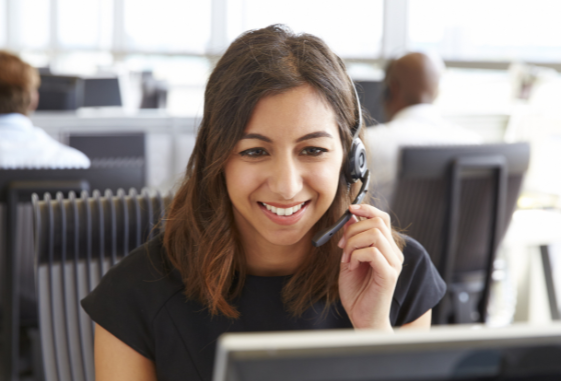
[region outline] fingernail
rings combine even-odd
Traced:
[[[350,208],[355,210],[360,209],[361,206],[357,204],[352,204],[354,205],[350,205]]]
[[[341,238],[338,243],[338,247],[341,248],[343,248],[344,237],[341,237]]]

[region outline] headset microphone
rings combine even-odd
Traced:
[[[355,95],[358,112],[358,122],[354,129],[353,140],[348,158],[348,165],[344,170],[345,179],[349,185],[355,182],[360,179],[362,183],[361,189],[352,204],[357,204],[361,203],[365,195],[368,191],[370,180],[370,173],[367,168],[366,157],[366,151],[363,143],[359,137],[359,132],[363,122],[360,101],[356,88],[351,79]],[[312,239],[312,243],[315,247],[319,247],[328,241],[338,230],[342,228],[352,215],[348,209],[339,220],[332,226],[317,232]]]

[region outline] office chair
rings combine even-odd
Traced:
[[[144,171],[140,168],[114,166],[106,168],[82,169],[10,169],[0,170],[0,239],[0,271],[0,364],[0,380],[17,380],[22,366],[19,358],[22,337],[28,336],[31,330],[37,327],[37,304],[34,274],[34,255],[32,245],[32,227],[31,194],[63,191],[66,195],[70,191],[80,192],[91,188],[116,190],[122,188],[138,187],[144,185]],[[27,332],[22,336],[19,328],[24,328]],[[37,369],[35,365],[29,365],[25,368]]]
[[[401,152],[401,160],[391,210],[394,224],[408,235],[416,239],[425,247],[447,286],[447,294],[433,310],[433,324],[485,322],[495,255],[498,246],[505,233],[516,205],[524,174],[529,164],[529,145],[525,143],[512,144],[424,147],[404,147]]]
[[[135,173],[141,173],[141,177],[138,184],[131,186],[141,190],[146,184],[146,161],[145,134],[141,132],[117,132],[115,133],[104,133],[70,134],[68,137],[68,145],[82,152],[91,160],[91,169],[98,169],[112,167],[126,167]],[[107,189],[107,187],[100,187],[94,189]],[[122,187],[127,190],[130,187]]]
[[[33,207],[36,246],[40,336],[43,356],[43,368],[46,381],[57,380],[94,381],[93,347],[94,333],[94,323],[82,309],[79,301],[93,290],[107,271],[132,250],[163,231],[165,212],[171,202],[172,196],[150,195],[146,189],[140,195],[132,188],[127,196],[121,189],[115,194],[107,190],[103,196],[95,190],[90,198],[84,191],[79,199],[72,191],[66,199],[59,192],[53,200],[48,193],[41,202],[37,195],[33,195]]]

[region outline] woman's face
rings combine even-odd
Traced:
[[[331,205],[337,190],[343,158],[342,145],[333,109],[309,85],[303,85],[280,94],[264,98],[259,101],[245,130],[245,135],[237,144],[225,166],[225,178],[238,229],[245,239],[262,240],[275,245],[293,245],[304,239],[311,239],[311,229]]]

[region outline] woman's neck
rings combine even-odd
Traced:
[[[266,241],[261,237],[253,237],[249,239],[242,237],[241,239],[247,265],[248,274],[259,276],[274,276],[291,275],[295,273],[301,264],[312,249],[311,236],[306,235],[298,242],[292,245],[275,245]]]

